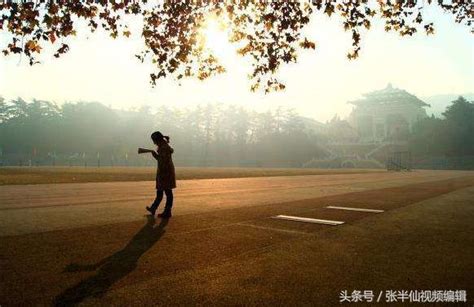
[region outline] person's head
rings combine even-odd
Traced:
[[[168,136],[164,136],[160,131],[156,131],[151,134],[151,138],[153,142],[155,145],[159,145],[165,143],[169,143],[170,137]]]

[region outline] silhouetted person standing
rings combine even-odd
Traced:
[[[151,153],[158,163],[158,166],[156,178],[156,198],[151,206],[145,208],[153,215],[154,215],[163,198],[163,195],[166,194],[166,202],[164,211],[157,216],[164,218],[170,218],[172,215],[171,211],[173,204],[173,194],[172,189],[176,188],[175,168],[172,159],[172,155],[174,151],[169,144],[170,136],[164,136],[161,132],[157,131],[151,135],[152,142],[157,146],[157,151],[140,148],[138,152],[141,153]]]

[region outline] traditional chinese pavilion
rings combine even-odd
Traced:
[[[355,106],[348,120],[351,125],[358,131],[361,142],[368,143],[377,143],[385,141],[397,140],[401,140],[405,139],[415,123],[419,120],[427,116],[426,112],[424,108],[430,106],[415,96],[402,89],[395,88],[390,84],[384,89],[368,93],[363,95],[364,98],[348,102]]]

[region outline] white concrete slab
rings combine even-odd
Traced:
[[[275,216],[272,218],[279,219],[293,221],[299,222],[312,223],[316,224],[335,225],[333,226],[344,224],[344,222],[342,221],[327,220],[321,219],[308,218],[302,217],[293,216],[281,215],[277,215],[279,216]]]
[[[383,210],[375,209],[357,208],[346,207],[334,206],[328,206],[325,208],[334,209],[344,210],[353,211],[366,212],[377,213],[381,213],[385,211]]]

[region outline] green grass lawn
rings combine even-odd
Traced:
[[[67,167],[4,167],[0,169],[0,185],[10,185],[60,183],[95,182],[136,181],[143,181],[154,180],[156,169],[151,167],[105,167],[101,168]],[[382,172],[385,170],[353,169],[313,169],[269,168],[220,168],[210,167],[206,168],[198,167],[184,167],[176,169],[177,180],[201,179],[226,178],[260,177],[279,176],[316,175],[359,173],[378,172]]]

